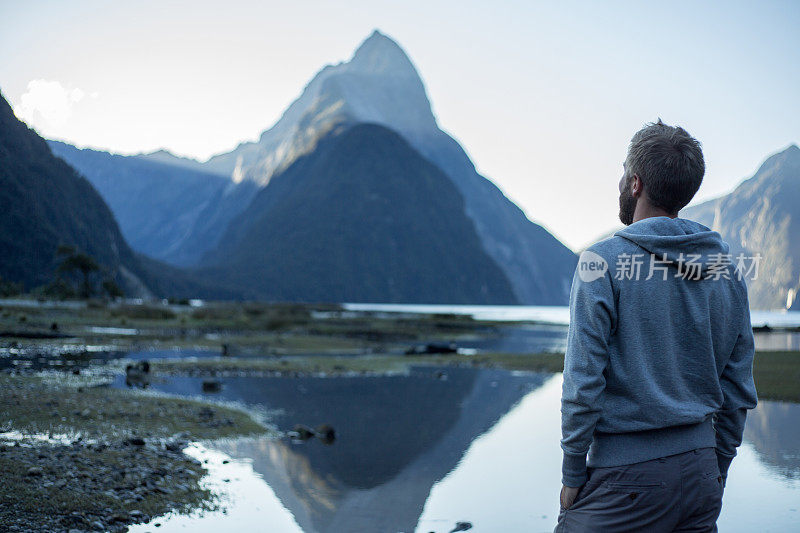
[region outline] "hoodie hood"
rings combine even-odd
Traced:
[[[650,217],[637,222],[613,234],[631,241],[660,260],[665,259],[677,268],[681,268],[685,265],[691,268],[699,268],[704,274],[712,264],[718,266],[730,252],[729,246],[721,238],[720,234],[699,223],[687,219],[663,217]]]

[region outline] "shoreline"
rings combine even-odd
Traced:
[[[4,504],[0,512],[0,528],[4,531],[28,531],[33,527],[38,531],[126,531],[128,525],[146,522],[172,511],[182,512],[216,508],[215,495],[200,485],[206,471],[202,464],[182,452],[190,442],[271,433],[270,429],[244,411],[215,403],[156,394],[145,391],[116,389],[94,383],[83,376],[74,376],[32,375],[0,376],[0,410],[3,414],[0,420],[0,467],[4,473],[0,496]]]

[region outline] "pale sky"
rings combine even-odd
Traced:
[[[667,123],[682,125],[703,143],[708,170],[698,200],[721,195],[754,172],[765,157],[800,139],[800,1],[641,2],[383,1],[149,1],[128,2],[0,0],[0,88],[19,116],[46,137],[120,153],[133,153],[165,148],[177,154],[202,159],[223,152],[269,128],[322,65],[348,60],[359,43],[377,28],[399,42],[420,71],[441,127],[462,143],[481,173],[490,178],[536,222],[540,223],[575,250],[617,225],[617,186],[628,141],[642,124],[660,117]]]

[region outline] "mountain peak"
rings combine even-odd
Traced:
[[[397,42],[376,29],[358,48],[349,63],[349,67],[356,70],[382,74],[419,76],[407,55]]]
[[[763,163],[762,168],[771,168],[777,166],[789,165],[793,167],[800,166],[800,149],[794,142],[786,148],[772,155]]]

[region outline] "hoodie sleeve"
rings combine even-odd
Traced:
[[[561,409],[562,421],[562,432],[561,447],[563,451],[562,480],[564,485],[572,487],[582,486],[587,481],[586,458],[600,413],[599,399],[605,388],[606,382],[604,374],[608,360],[608,346],[612,330],[616,321],[616,311],[610,274],[607,270],[603,276],[591,281],[584,281],[576,270],[570,294],[570,320],[564,366]]]
[[[740,329],[737,340],[730,357],[720,376],[720,384],[723,394],[723,405],[714,415],[713,419],[716,436],[716,451],[721,475],[726,478],[729,467],[741,442],[748,409],[754,408],[757,403],[757,395],[753,377],[754,341],[745,287],[744,294],[743,324]]]

